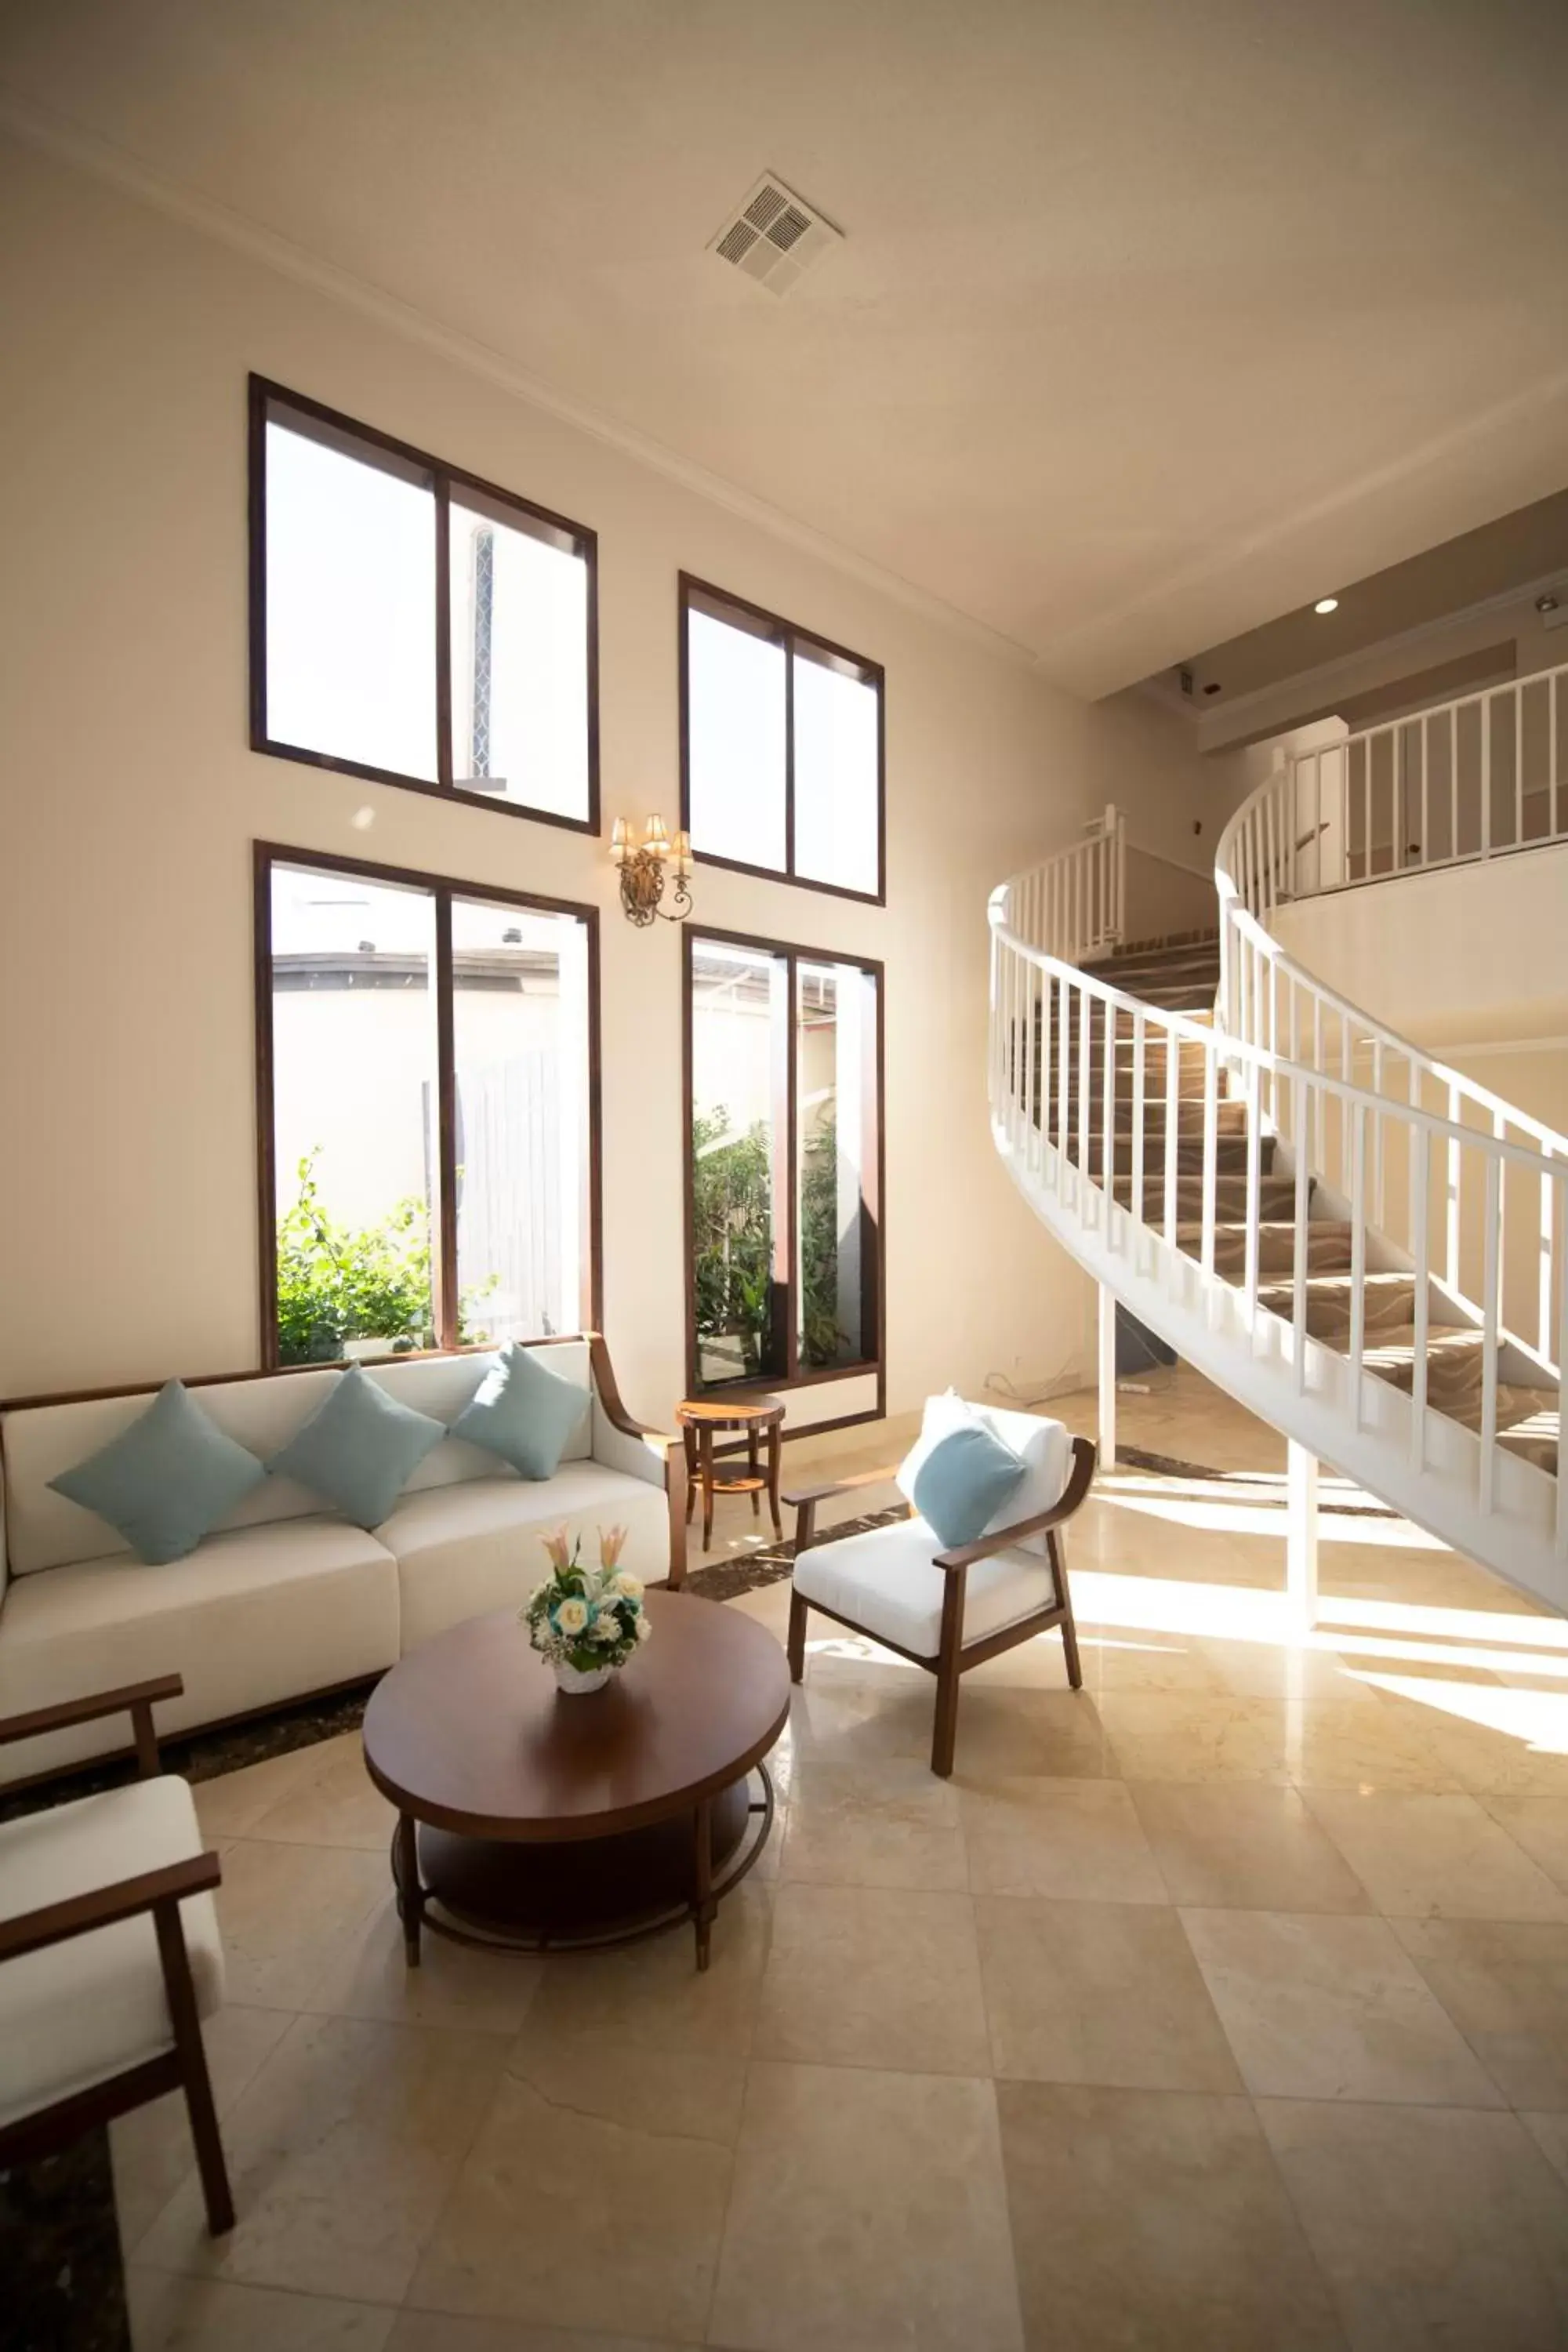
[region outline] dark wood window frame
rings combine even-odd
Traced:
[[[785,862],[783,867],[752,864],[703,851],[693,840],[693,854],[700,862],[878,907],[886,905],[887,763],[886,759],[886,674],[883,666],[724,589],[682,571],[679,576],[679,644],[680,747],[680,824],[690,831],[690,763],[689,614],[694,605],[720,621],[732,615],[784,651],[785,782]],[[794,665],[797,647],[852,672],[864,682],[876,686],[878,712],[877,772],[877,886],[875,891],[861,891],[795,871],[795,821]]]
[[[507,815],[597,835],[600,830],[597,577],[597,538],[594,530],[254,373],[248,379],[249,738],[251,750]],[[429,478],[435,522],[436,782],[273,740],[268,732],[267,654],[266,425],[273,404],[316,428],[322,444],[374,462],[378,455],[393,462],[386,470]],[[539,534],[569,542],[586,566],[587,815],[574,817],[454,783],[452,764],[449,559],[449,507],[453,489],[468,492],[521,517]]]
[[[455,897],[568,917],[584,923],[587,946],[587,1253],[580,1286],[584,1331],[602,1329],[602,1129],[598,909],[590,905],[539,896],[435,873],[259,841],[253,844],[254,947],[258,1233],[258,1260],[260,1359],[264,1370],[279,1369],[277,1320],[277,1183],[274,1107],[271,916],[271,881],[274,866],[289,866],[429,892],[435,897],[435,984],[438,1056],[437,1087],[438,1228],[437,1241],[441,1352],[455,1351],[458,1288],[457,1192],[451,1178],[456,1154],[456,1104],[453,1029],[451,905]]]
[[[761,935],[688,926],[682,933],[682,1059],[684,1293],[687,1394],[693,1396],[748,1398],[876,1376],[876,1409],[784,1431],[785,1439],[884,1418],[886,1411],[886,1308],[887,1288],[885,1055],[885,967],[882,961],[838,950],[820,950]],[[703,1391],[700,1386],[695,1303],[694,1156],[692,1144],[694,954],[700,943],[741,949],[786,961],[793,1046],[788,1057],[786,1133],[789,1257],[792,1271],[786,1331],[786,1373]],[[799,1192],[797,1134],[798,1067],[794,1027],[798,1002],[798,965],[847,965],[874,978],[876,984],[875,1054],[877,1270],[875,1355],[854,1363],[800,1370],[797,1326]]]

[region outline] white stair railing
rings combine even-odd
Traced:
[[[1287,757],[1248,804],[1249,821],[1236,835],[1229,874],[1251,913],[1265,920],[1276,904],[1436,867],[1475,862],[1568,838],[1568,664],[1350,733],[1342,740]]]
[[[1231,819],[1215,856],[1223,974],[1216,1024],[1152,1005],[1080,968],[1116,943],[1113,898],[1100,897],[1110,824],[993,894],[989,1088],[994,1140],[1012,1174],[1042,1219],[1102,1284],[1180,1351],[1290,1436],[1450,1542],[1554,1602],[1568,1607],[1568,1457],[1563,1449],[1563,1332],[1568,1328],[1568,1142],[1349,1005],[1282,952],[1235,877],[1264,873],[1282,813],[1273,778]],[[1429,1404],[1427,1345],[1436,1297],[1442,1321],[1479,1332],[1482,1368],[1479,1428],[1472,1430]],[[1394,1270],[1412,1278],[1415,1324],[1411,1391],[1378,1378],[1369,1363],[1367,1276]],[[1306,1326],[1314,1222],[1349,1225],[1348,1337],[1342,1347],[1312,1339]],[[1554,1391],[1558,1414],[1556,1481],[1500,1443],[1500,1387],[1508,1381]],[[1240,1263],[1216,1264],[1218,1141],[1223,1105],[1247,1106]],[[1504,1214],[1529,1202],[1540,1244],[1531,1313],[1519,1332],[1504,1318]],[[1266,1219],[1261,1160],[1264,1136],[1275,1138],[1275,1171]],[[1289,1285],[1289,1312],[1275,1312],[1258,1297],[1262,1284]]]

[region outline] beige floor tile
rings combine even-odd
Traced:
[[[176,2091],[113,2121],[109,2130],[121,2247],[131,2251],[193,2168],[195,2158],[184,2096]],[[290,2026],[290,2013],[228,2004],[204,2021],[203,2033],[215,2103],[221,2121]]]
[[[1329,1649],[1260,1641],[1210,1639],[1202,1644],[1223,1688],[1236,1696],[1263,1698],[1306,1700],[1334,1705],[1375,1704],[1377,1694],[1355,1675],[1354,1664]]]
[[[192,1784],[194,1800],[204,1839],[245,1837],[258,1819],[292,1790],[320,1770],[321,1748],[333,1742],[308,1745]],[[357,1735],[345,1735],[357,1742]]]
[[[131,2266],[126,2275],[133,2352],[384,2352],[395,2317],[391,2309],[330,2298],[248,2286]]]
[[[931,1772],[928,1762],[908,1759],[865,1761],[853,1765],[803,1761],[793,1785],[789,1824],[779,1871],[783,1881],[961,1892],[967,1885],[957,1790]]]
[[[409,1969],[394,1895],[387,1891],[369,1916],[341,1939],[300,2004],[303,2011],[461,2028],[512,2037],[519,2031],[540,1983],[544,1962],[531,1954],[484,1952],[457,1944],[427,1927],[422,1936],[420,1966]]]
[[[1426,2352],[1437,2346],[1495,2352],[1556,2352],[1568,2338],[1568,2198],[1513,2116],[1454,2109],[1267,2101],[1258,2107],[1262,2123],[1356,2352]]]
[[[965,1788],[959,1791],[971,1888],[978,1894],[1162,1905],[1170,1898],[1126,1787],[1119,1780],[1028,1776],[998,1778],[984,1788]]]
[[[216,2242],[205,2235],[195,2181],[188,2179],[141,2242],[140,2256],[156,2265],[221,2275],[237,2281],[377,2303],[400,2301],[440,2207],[497,2084],[499,2052],[494,2037],[332,2017],[300,2018],[236,2104],[224,2129],[238,2221],[231,2234]]]
[[[1426,1725],[1381,1704],[1373,1708],[1358,1703],[1332,1704],[1311,1701],[1283,1706],[1290,1780],[1303,1788],[1352,1790],[1401,1790],[1438,1793],[1455,1792],[1461,1786],[1455,1771],[1436,1748]]]
[[[1370,1910],[1371,1899],[1338,1850],[1312,1816],[1300,1790],[1255,1783],[1162,1784],[1127,1783],[1172,1902],[1197,1906],[1357,1913]]]
[[[318,1769],[296,1779],[253,1822],[246,1833],[252,1838],[364,1850],[385,1856],[389,1852],[396,1815],[394,1808],[373,1785],[364,1768],[363,1748],[358,1733],[324,1742],[307,1753],[318,1759]]]
[[[1249,2090],[1258,2096],[1355,2099],[1497,2105],[1500,2096],[1384,1919],[1237,1910],[1184,1909],[1180,1915]]]
[[[796,1687],[792,1696],[791,1738],[796,1766],[809,1759],[847,1764],[891,1758],[925,1759],[931,1748],[934,1682],[916,1669],[856,1666],[851,1672],[818,1672],[822,1661],[814,1661],[805,1684]]]
[[[1170,1693],[1219,1693],[1226,1687],[1218,1666],[1204,1643],[1191,1636],[1107,1625],[1079,1626],[1079,1633],[1085,1686],[1096,1695],[1102,1691],[1142,1691]]]
[[[1450,1714],[1436,1714],[1427,1727],[1428,1738],[1463,1788],[1479,1796],[1537,1796],[1568,1800],[1568,1753],[1563,1746],[1541,1744],[1531,1736],[1531,1718],[1523,1714],[1514,1722],[1479,1721]],[[1554,1738],[1563,1738],[1562,1719],[1553,1702]],[[1531,1694],[1508,1694],[1529,1699]]]
[[[223,1881],[216,1898],[226,1956],[228,1997],[243,2004],[299,2010],[341,1948],[383,1903],[391,1879],[386,1857],[367,1853],[246,1839],[235,1843],[222,1857]]]
[[[975,1910],[994,2070],[998,2077],[1097,2084],[1133,2088],[1238,2091],[1239,2079],[1220,2023],[1174,1912],[1167,1907],[977,1896]]]
[[[775,1895],[772,1948],[763,1979],[753,2049],[758,2058],[984,2075],[991,2069],[973,1905],[967,1894],[839,1887],[785,1883]]]
[[[396,2319],[387,2341],[386,2352],[681,2352],[671,2339],[605,2334],[441,2313],[405,2311]]]
[[[1519,2117],[1552,2168],[1568,2188],[1568,2112],[1529,2113],[1521,2111]]]
[[[1324,2286],[1247,2098],[1008,2081],[996,2089],[1026,2341],[1055,2352],[1104,2352],[1107,2347],[1135,2347],[1142,2352],[1330,2352],[1343,2341]]]
[[[1020,2352],[1022,2345],[993,2086],[980,2080],[808,2066],[752,2064],[710,2331],[710,2340],[752,2352]]]
[[[992,1786],[999,1778],[1040,1775],[1078,1779],[1119,1778],[1121,1771],[1096,1701],[1086,1689],[1075,1692],[974,1685],[965,1676],[959,1701],[954,1778],[965,1786]]]
[[[1395,1933],[1438,1999],[1511,2104],[1538,2110],[1568,2110],[1568,1925],[1447,1918],[1395,1921]]]
[[[1488,1794],[1480,1799],[1489,1815],[1510,1835],[1559,1887],[1568,1891],[1568,1797]]]
[[[713,1930],[710,1968],[698,1972],[691,1929],[686,1926],[617,1949],[556,1955],[538,1963],[543,1981],[529,2017],[560,2034],[627,2041],[659,2051],[743,2057],[750,2053],[770,1939],[772,1895],[750,1880],[724,1900]]]
[[[701,2340],[712,2292],[744,2082],[743,2062],[525,2031],[500,2090],[438,2216],[406,2301],[411,2307],[577,2328]]]
[[[1384,1791],[1362,1792],[1308,1790],[1307,1801],[1385,1916],[1568,1920],[1568,1899],[1473,1798],[1462,1794]]]
[[[1130,1780],[1190,1783],[1236,1781],[1287,1785],[1291,1777],[1288,1748],[1287,1709],[1282,1703],[1229,1696],[1112,1691],[1100,1700],[1100,1712],[1122,1774]]]

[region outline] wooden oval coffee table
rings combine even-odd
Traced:
[[[749,1616],[699,1597],[654,1590],[645,1596],[653,1638],[604,1689],[587,1696],[563,1696],[510,1609],[468,1621],[414,1650],[385,1675],[367,1706],[362,1734],[369,1778],[399,1811],[392,1859],[408,1966],[419,1965],[421,1924],[462,1942],[511,1949],[587,1948],[628,1940],[689,1918],[695,1925],[698,1967],[706,1968],[717,1905],[753,1864],[771,1830],[774,1796],[763,1761],[788,1721],[790,1684],[784,1648]],[[747,1783],[754,1770],[762,1793],[753,1801]]]

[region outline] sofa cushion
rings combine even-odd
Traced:
[[[1071,1439],[1064,1424],[1034,1414],[966,1402],[951,1390],[927,1400],[920,1436],[898,1471],[897,1483],[907,1499],[916,1504],[914,1486],[927,1458],[942,1440],[956,1429],[979,1423],[1025,1463],[1026,1475],[981,1530],[987,1534],[1047,1511],[1060,1499],[1071,1467]],[[1026,1539],[1026,1548],[1043,1556],[1047,1538],[1042,1534]]]
[[[468,1617],[508,1605],[521,1606],[547,1570],[542,1537],[564,1527],[569,1540],[581,1536],[585,1557],[596,1559],[598,1530],[623,1524],[628,1533],[620,1565],[648,1582],[667,1577],[669,1564],[669,1527],[665,1489],[590,1461],[565,1465],[546,1483],[501,1476],[405,1496],[375,1536],[396,1558],[401,1596],[401,1634],[404,1652]]]
[[[0,2082],[0,2126],[166,2051],[174,2042],[153,1919],[149,1915],[117,1923],[12,1960],[0,1969],[0,2046],[6,2058]],[[204,1851],[189,1788],[183,1780],[168,1775],[0,1823],[0,1919],[7,1919],[189,1857]],[[200,2014],[208,2016],[222,2004],[224,1983],[223,1956],[213,1897],[204,1893],[183,1901],[181,1915]]]
[[[591,1392],[554,1373],[537,1352],[508,1344],[452,1428],[452,1434],[477,1445],[508,1464],[524,1478],[542,1482],[554,1475],[565,1446],[591,1405]]]
[[[144,1393],[21,1407],[0,1415],[0,1452],[4,1454],[8,1569],[18,1576],[64,1564],[101,1559],[125,1548],[107,1542],[102,1522],[51,1488],[48,1482],[120,1433],[147,1408]],[[336,1368],[321,1367],[203,1384],[195,1394],[216,1424],[265,1462],[279,1453],[343,1377]],[[458,1417],[497,1358],[487,1351],[396,1360],[367,1369],[363,1376],[394,1398],[447,1425]],[[220,1524],[226,1529],[321,1515],[320,1500],[294,1480],[276,1475],[266,1476]],[[497,1458],[465,1442],[445,1434],[413,1472],[405,1493],[498,1474]],[[542,1345],[553,1370],[586,1388],[591,1383],[590,1352],[586,1340],[577,1338]],[[588,1459],[594,1451],[594,1414],[586,1410],[562,1453],[563,1461]]]
[[[258,1457],[219,1429],[177,1381],[171,1381],[127,1428],[95,1453],[49,1482],[56,1491],[97,1517],[122,1538],[143,1563],[159,1564],[184,1557],[266,1475]]]
[[[873,1635],[923,1659],[938,1655],[943,1598],[949,1574],[932,1564],[941,1542],[922,1519],[911,1518],[814,1546],[797,1557],[792,1572],[795,1591]],[[967,1570],[963,1641],[971,1644],[1055,1603],[1055,1580],[1048,1562],[1022,1546],[975,1565]]]
[[[398,1654],[397,1569],[389,1552],[371,1535],[341,1522],[317,1518],[215,1534],[180,1561],[150,1569],[121,1555],[68,1565],[11,1582],[0,1611],[0,1714],[10,1714],[174,1671],[184,1678],[184,1695],[157,1708],[157,1728],[165,1735],[367,1675],[390,1666]],[[112,1717],[0,1748],[0,1781],[30,1777],[127,1746],[131,1733],[125,1717]]]
[[[277,1473],[293,1478],[362,1528],[372,1528],[385,1517],[417,1465],[446,1433],[444,1424],[394,1397],[356,1367],[351,1366],[319,1408],[268,1466]]]

